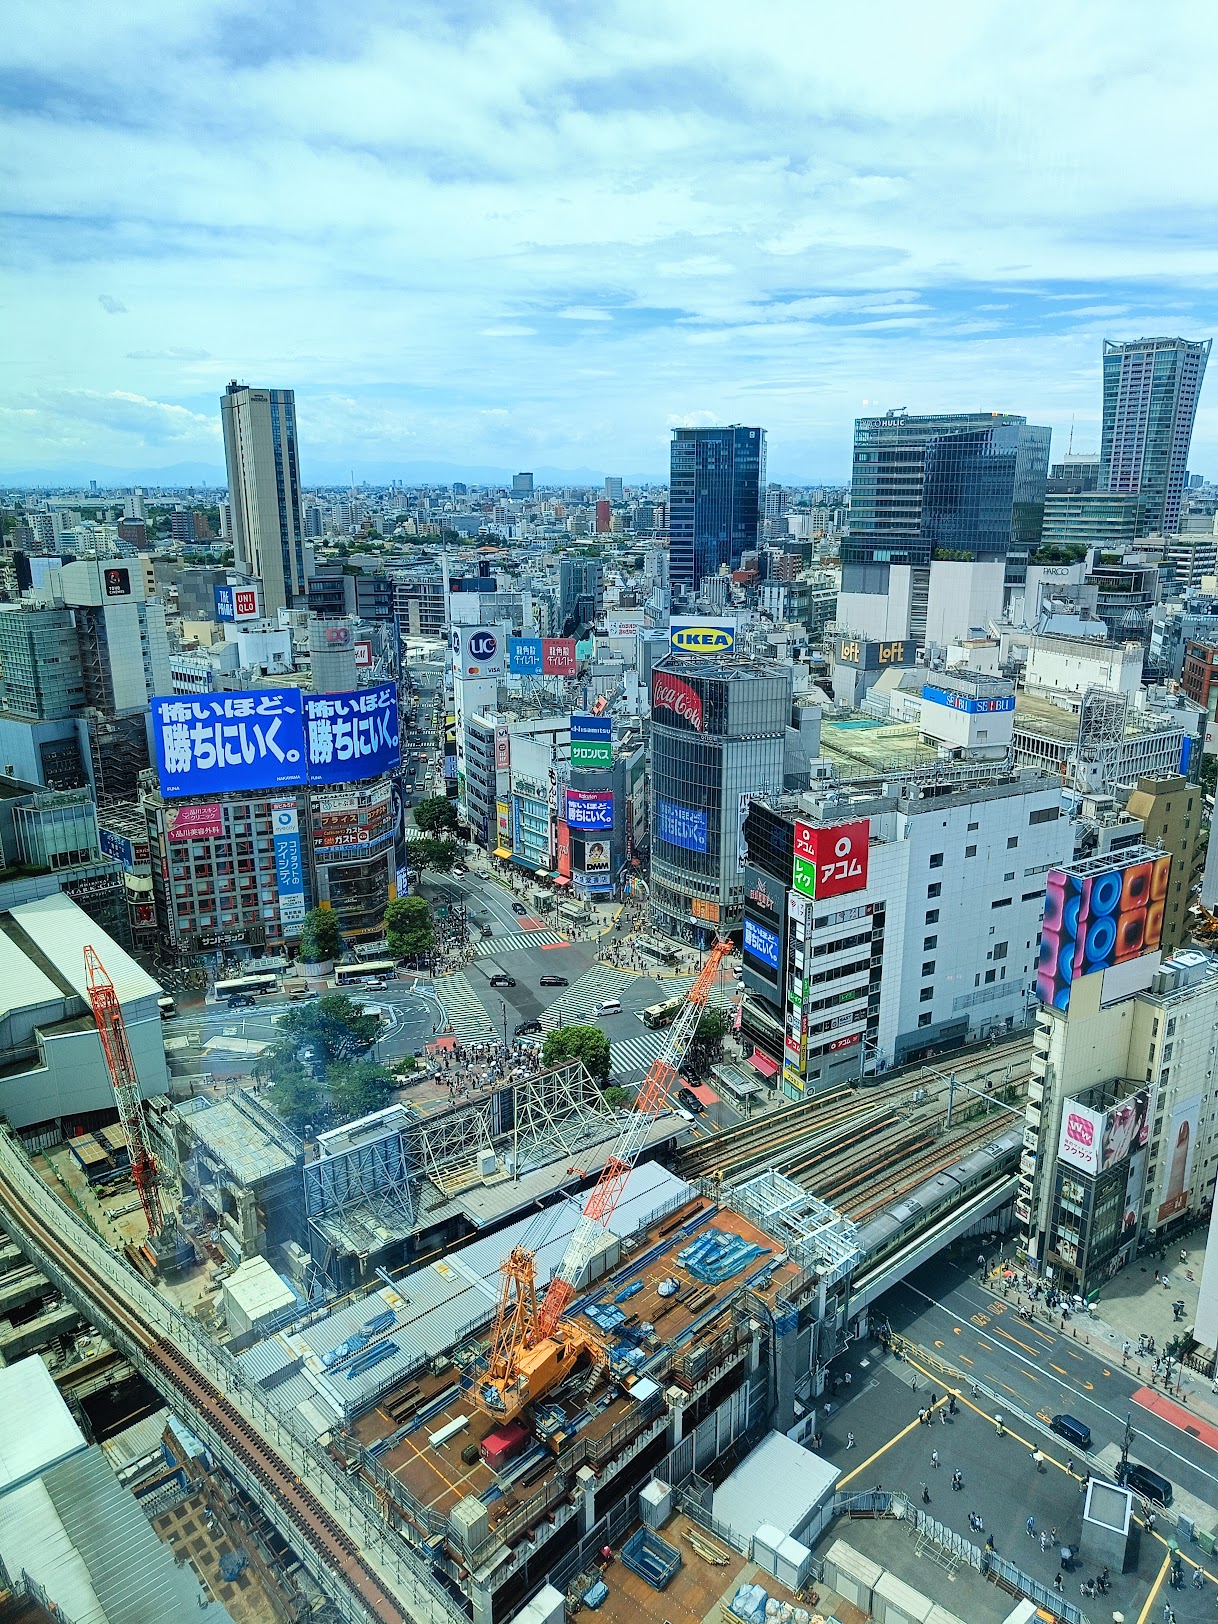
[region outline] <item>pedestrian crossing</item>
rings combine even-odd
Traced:
[[[566,1025],[587,1020],[592,1015],[597,1004],[610,997],[621,997],[624,989],[633,985],[636,978],[616,969],[597,964],[567,988],[541,1017],[543,1026],[547,1031],[561,1024]]]
[[[462,971],[437,981],[435,989],[446,1009],[454,1035],[463,1043],[493,1042],[502,1037],[499,1029],[495,1026],[477,993]]]
[[[568,938],[561,933],[551,930],[533,930],[486,938],[479,938],[475,941],[473,950],[476,957],[496,956],[539,947],[565,944]]]
[[[664,1030],[645,1030],[639,1037],[610,1043],[611,1066],[610,1083],[621,1086],[643,1076],[664,1047],[667,1035]]]

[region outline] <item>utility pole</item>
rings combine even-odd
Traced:
[[[1131,1424],[1131,1415],[1127,1414],[1122,1441],[1121,1454],[1121,1462],[1122,1466],[1128,1465],[1129,1452],[1136,1435]]]

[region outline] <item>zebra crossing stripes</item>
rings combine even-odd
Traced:
[[[664,1047],[667,1034],[662,1030],[646,1030],[640,1037],[617,1041],[612,1041],[610,1045],[611,1068],[610,1081],[619,1085],[645,1073]]]
[[[495,956],[534,948],[563,944],[569,939],[561,933],[550,930],[534,930],[487,938],[479,938],[474,945],[475,957]]]
[[[608,998],[621,996],[623,989],[632,984],[634,978],[619,970],[598,964],[592,967],[561,995],[541,1017],[544,1029],[549,1030],[559,1025],[582,1021],[591,1016],[599,1003]]]
[[[447,1011],[454,1035],[463,1043],[494,1042],[500,1034],[477,994],[464,973],[459,972],[436,983],[436,990]]]

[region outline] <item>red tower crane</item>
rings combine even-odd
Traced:
[[[160,1236],[166,1225],[159,1187],[159,1170],[149,1147],[138,1077],[127,1036],[120,1002],[113,983],[93,948],[85,945],[84,954],[89,998],[110,1075],[122,1125],[127,1136],[133,1180],[147,1221],[150,1240]]]
[[[540,1303],[536,1299],[534,1253],[526,1246],[517,1246],[503,1264],[500,1303],[490,1341],[485,1375],[475,1385],[473,1397],[479,1407],[496,1418],[509,1418],[527,1403],[535,1403],[571,1370],[582,1354],[602,1363],[607,1357],[598,1339],[566,1316],[584,1273],[605,1233],[654,1120],[667,1103],[731,942],[725,939],[716,942],[670,1030],[663,1049],[653,1062],[622,1125],[616,1144],[587,1200]]]

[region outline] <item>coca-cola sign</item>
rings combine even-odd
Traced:
[[[703,731],[703,705],[702,698],[691,685],[671,672],[659,670],[653,673],[652,708],[667,710],[698,732]]]

